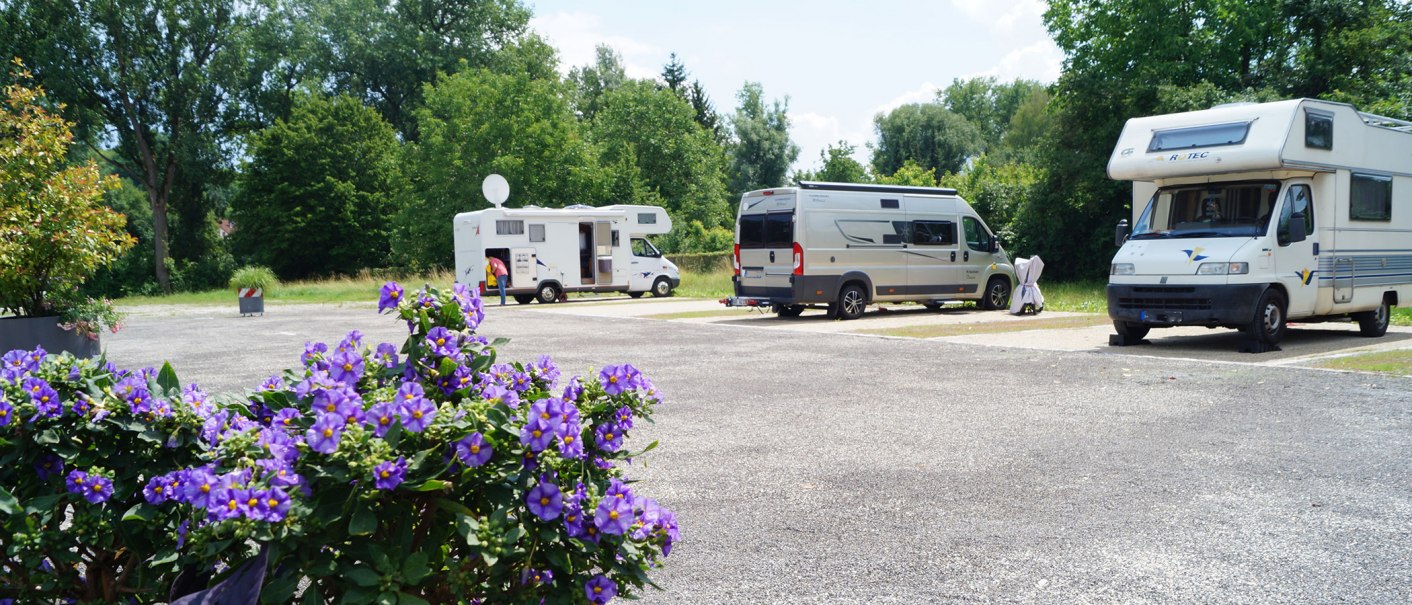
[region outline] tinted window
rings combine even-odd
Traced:
[[[497,235],[519,235],[524,234],[524,221],[520,220],[496,220],[496,231]]]
[[[744,215],[739,218],[739,244],[744,247],[790,248],[794,242],[793,231],[793,213],[787,212],[776,213]]]
[[[979,251],[989,251],[991,243],[992,236],[978,220],[972,217],[963,217],[963,227],[968,247],[972,250]]]
[[[1360,174],[1354,173],[1352,177],[1350,200],[1350,220],[1383,221],[1391,221],[1392,181],[1390,177]]]
[[[956,234],[955,224],[949,221],[914,221],[913,226],[913,243],[917,245],[952,246],[956,244]]]
[[[534,242],[545,242],[545,225],[541,224],[529,224],[529,241]]]
[[[1306,121],[1305,125],[1306,129],[1305,140],[1306,147],[1328,150],[1332,149],[1333,141],[1333,115],[1321,112],[1306,110],[1305,115]]]
[[[1304,215],[1306,223],[1306,236],[1312,236],[1315,232],[1314,212],[1312,207],[1310,191],[1308,185],[1293,185],[1287,193],[1285,202],[1281,210],[1278,226],[1277,237],[1280,245],[1287,245],[1289,237],[1289,222],[1296,212]]]
[[[1148,148],[1148,152],[1188,149],[1242,144],[1248,133],[1250,122],[1233,123],[1155,131]]]

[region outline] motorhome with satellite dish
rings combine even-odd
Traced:
[[[1134,181],[1134,223],[1120,222],[1116,236],[1120,249],[1112,260],[1106,300],[1116,332],[1113,344],[1137,344],[1151,328],[1192,325],[1246,330],[1251,337],[1250,351],[1272,350],[1285,334],[1287,321],[1356,320],[1363,335],[1382,336],[1388,328],[1390,308],[1412,295],[1412,123],[1359,112],[1351,105],[1308,99],[1222,106],[1206,110],[1131,119],[1127,122],[1108,164],[1109,178]]]
[[[655,296],[669,296],[680,283],[678,268],[662,254],[646,236],[669,233],[673,223],[664,209],[656,206],[616,205],[601,207],[574,205],[558,209],[532,207],[503,209],[502,205],[508,197],[508,186],[500,175],[491,175],[483,185],[484,194],[494,207],[455,215],[453,225],[457,282],[485,287],[486,257],[498,257],[510,272],[506,293],[523,305],[535,300],[546,304],[558,301],[567,292],[624,292],[635,298],[649,291]]]
[[[722,301],[729,306],[768,307],[780,316],[797,316],[808,306],[823,306],[840,319],[856,319],[870,303],[914,301],[935,309],[947,301],[973,300],[988,310],[1006,308],[1015,282],[1015,272],[997,238],[967,202],[953,189],[804,181],[795,186],[751,191],[742,195],[735,232],[733,296]]]

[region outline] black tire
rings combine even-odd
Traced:
[[[514,300],[519,304],[529,304],[535,299],[535,295],[521,294],[513,295]]]
[[[1119,321],[1114,321],[1114,327],[1116,332],[1124,338],[1134,342],[1139,341],[1145,337],[1150,331],[1150,327],[1142,324]]]
[[[644,292],[627,292],[627,295],[631,298],[635,299],[639,298],[643,296]]]
[[[542,284],[538,290],[537,299],[541,304],[550,304],[555,302],[559,299],[560,293],[559,287],[555,284],[551,282]]]
[[[846,285],[841,291],[836,305],[839,319],[852,320],[862,316],[868,303],[865,291],[862,287],[855,283]]]
[[[1380,337],[1386,334],[1390,319],[1390,306],[1388,301],[1385,297],[1379,307],[1373,311],[1354,313],[1352,317],[1358,321],[1361,335],[1369,337]]]
[[[776,305],[775,311],[779,317],[787,318],[798,317],[805,310],[805,306],[801,305]]]
[[[1254,316],[1247,329],[1252,337],[1258,342],[1269,345],[1277,345],[1282,339],[1286,330],[1286,302],[1282,293],[1274,289],[1267,289],[1261,296],[1257,303]]]
[[[669,279],[665,277],[659,277],[653,284],[651,291],[654,297],[666,297],[671,296],[673,288]]]
[[[988,310],[995,310],[1008,308],[1011,295],[1011,285],[1009,279],[1002,275],[992,276],[987,284],[981,300],[981,308]]]
[[[931,302],[927,302],[922,305],[929,311],[940,311],[943,307],[943,303]]]

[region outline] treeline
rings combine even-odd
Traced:
[[[1128,214],[1129,187],[1106,179],[1105,162],[1124,120],[1133,116],[1206,107],[1223,102],[1308,96],[1344,101],[1389,117],[1412,118],[1412,11],[1400,0],[1169,0],[1051,0],[1044,22],[1067,57],[1058,83],[980,79],[952,82],[933,102],[907,105],[875,117],[875,142],[840,142],[823,152],[816,170],[787,175],[799,152],[789,138],[788,99],[768,99],[761,83],[743,83],[730,112],[721,112],[673,54],[656,79],[628,79],[619,55],[601,46],[595,62],[560,76],[555,51],[527,27],[532,13],[517,0],[0,0],[0,51],[22,59],[72,122],[87,152],[125,180],[108,202],[126,215],[139,245],[89,287],[96,293],[119,294],[219,287],[238,264],[265,264],[286,278],[352,273],[369,268],[430,268],[451,265],[451,215],[483,206],[478,184],[489,172],[504,174],[512,185],[511,205],[649,203],[667,208],[678,228],[660,245],[675,253],[729,248],[735,201],[742,191],[805,179],[951,186],[973,201],[1015,254],[1045,256],[1051,277],[1099,277],[1107,267],[1113,223]],[[861,143],[870,151],[866,165],[852,159]]]

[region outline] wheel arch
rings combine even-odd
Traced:
[[[871,278],[865,273],[857,271],[845,272],[840,278],[834,297],[835,301],[849,284],[856,284],[861,286],[864,292],[865,302],[872,304],[874,297],[874,288]]]

